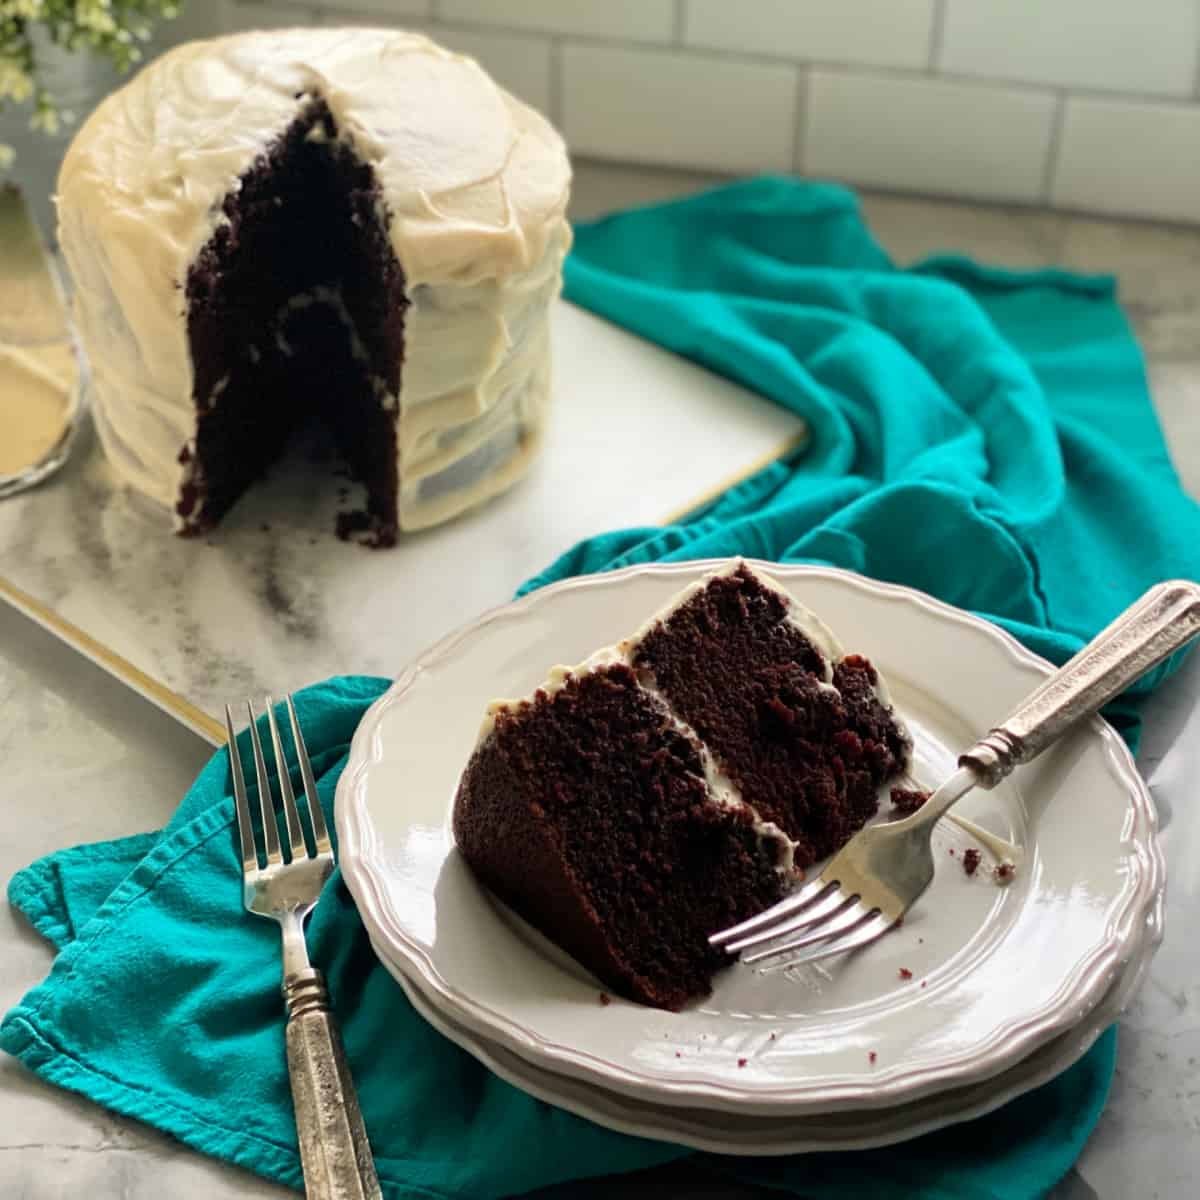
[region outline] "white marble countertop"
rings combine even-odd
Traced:
[[[16,613],[0,607],[0,757],[5,763],[0,809],[7,835],[0,849],[0,874],[4,879],[36,857],[65,845],[161,826],[210,750],[205,744]],[[1150,705],[1140,763],[1159,804],[1170,874],[1166,939],[1147,982],[1122,1023],[1117,1079],[1107,1110],[1075,1170],[1055,1192],[1057,1200],[1189,1197],[1200,1174],[1200,959],[1189,940],[1187,916],[1200,898],[1200,813],[1190,799],[1200,743],[1200,660],[1194,659]],[[938,250],[958,250],[996,264],[1017,267],[1054,264],[1115,273],[1147,356],[1152,386],[1177,467],[1190,490],[1200,494],[1200,233],[998,208],[876,196],[865,199],[866,214],[882,243],[902,262]],[[237,1170],[220,1166],[151,1131],[42,1084],[6,1057],[0,1060],[0,1196],[38,1200],[81,1195],[139,1200],[164,1195],[211,1200],[288,1194]],[[699,176],[585,165],[578,169],[575,216],[589,216],[620,205],[674,195],[709,182]],[[625,1181],[604,1181],[558,1190],[554,1198],[616,1196],[737,1200],[758,1194],[680,1167]],[[0,1005],[9,1006],[47,970],[50,952],[13,912],[0,913]],[[507,579],[495,581],[490,603],[506,600]]]

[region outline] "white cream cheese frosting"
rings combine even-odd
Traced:
[[[307,97],[320,96],[332,114],[339,136],[376,173],[392,246],[406,278],[405,354],[398,397],[399,528],[413,529],[436,523],[496,494],[520,475],[539,441],[549,398],[549,310],[560,286],[561,264],[571,240],[565,214],[571,173],[563,142],[544,118],[500,89],[474,61],[444,50],[422,36],[389,29],[278,29],[186,44],[162,56],[102,102],[80,130],[65,157],[58,184],[59,238],[74,281],[76,322],[91,365],[97,429],[108,456],[124,481],[173,508],[181,481],[180,450],[194,442],[196,418],[184,291],[189,269],[222,220],[221,204],[245,173],[294,121]]]

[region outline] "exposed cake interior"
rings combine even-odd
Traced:
[[[397,489],[396,423],[404,341],[405,279],[390,243],[374,172],[339,135],[333,117],[321,98],[298,96],[298,116],[265,155],[257,160],[223,202],[223,219],[198,256],[187,278],[188,332],[198,422],[196,441],[180,450],[184,473],[176,512],[186,533],[210,528],[280,453],[297,427],[315,418],[326,427],[353,474],[366,486],[370,534],[381,545],[395,541]]]
[[[908,750],[905,735],[895,721],[872,664],[858,656],[845,657],[830,631],[782,591],[744,567],[709,581],[639,638],[632,653],[632,664],[698,734],[733,781],[742,799],[796,841],[795,860],[801,868],[834,852],[878,810],[878,787],[901,769]]]
[[[910,742],[872,665],[861,657],[845,655],[829,630],[770,580],[738,562],[689,588],[627,640],[598,651],[576,668],[556,668],[530,699],[493,703],[455,799],[454,828],[458,845],[476,873],[497,895],[620,994],[668,1009],[709,991],[713,973],[729,960],[708,945],[708,935],[761,910],[783,894],[803,867],[839,848],[877,810],[879,786],[905,769]]]
[[[485,883],[552,938],[624,994],[636,993],[654,1005],[677,1009],[692,995],[703,993],[725,956],[707,946],[706,934],[746,915],[747,905],[765,907],[784,894],[787,842],[775,831],[762,829],[745,806],[712,803],[701,749],[639,685],[630,667],[617,663],[563,682],[551,701],[497,713],[490,746],[464,785],[469,818],[459,830],[460,845],[473,846],[477,835],[489,841],[487,852],[477,858]],[[512,804],[521,794],[534,823],[513,819]],[[497,860],[524,864],[519,874],[489,868]],[[587,896],[582,912],[575,903],[579,889]]]

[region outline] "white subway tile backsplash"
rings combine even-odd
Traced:
[[[631,41],[652,41],[669,42],[674,36],[675,0],[440,0],[438,15],[442,21],[615,38]]]
[[[1200,28],[1200,6],[1190,0],[1031,0],[947,0],[939,68],[947,71],[1071,87],[1181,96],[1191,94],[1195,80]]]
[[[416,18],[429,16],[432,8],[431,0],[318,0],[327,24],[337,24],[328,17],[346,9],[357,16],[368,14],[383,18],[380,23],[385,26],[404,23],[400,18]]]
[[[688,167],[706,167],[720,171],[789,170],[792,164],[798,69],[791,66],[749,63],[671,51],[641,50],[566,44],[562,49],[562,126],[572,153]]]
[[[557,120],[577,156],[733,173],[793,169],[886,189],[1049,204],[1059,207],[1200,223],[1200,0],[898,0],[194,0],[166,44],[187,36],[305,24],[372,23],[412,28],[478,60],[503,86]]]
[[[875,76],[846,72],[814,71],[810,79],[801,168],[805,174],[897,189],[1032,202],[1040,199],[1051,139],[1056,100],[1050,94],[913,77]]]
[[[1052,202],[1061,207],[1113,213],[1131,213],[1195,223],[1200,221],[1200,109],[1183,105],[1082,98],[1068,100],[1052,190]]]
[[[685,0],[684,39],[686,44],[783,57],[794,60],[861,63],[920,68],[928,65],[935,8],[935,0],[740,0]]]

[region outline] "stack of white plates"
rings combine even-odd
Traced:
[[[899,929],[865,950],[805,967],[757,971],[738,964],[719,974],[712,997],[676,1014],[608,997],[593,979],[488,896],[454,848],[448,815],[488,700],[532,692],[552,664],[576,662],[635,628],[683,586],[721,564],[698,562],[636,568],[555,585],[489,615],[430,650],[370,710],[359,729],[337,793],[337,816],[343,874],[382,962],[432,1024],[512,1084],[555,1104],[613,1128],[720,1152],[762,1155],[883,1145],[986,1112],[1052,1077],[1077,1060],[1128,1004],[1160,939],[1164,871],[1151,799],[1118,735],[1096,718],[992,792],[973,792],[954,810],[1022,850],[1012,882],[996,882],[988,852],[972,877],[961,866],[972,838],[947,820],[935,832],[936,878]],[[957,755],[1033,689],[1051,668],[997,628],[918,593],[830,569],[758,563],[834,626],[844,644],[878,664],[915,739],[913,774],[920,786],[933,787],[953,768]]]

